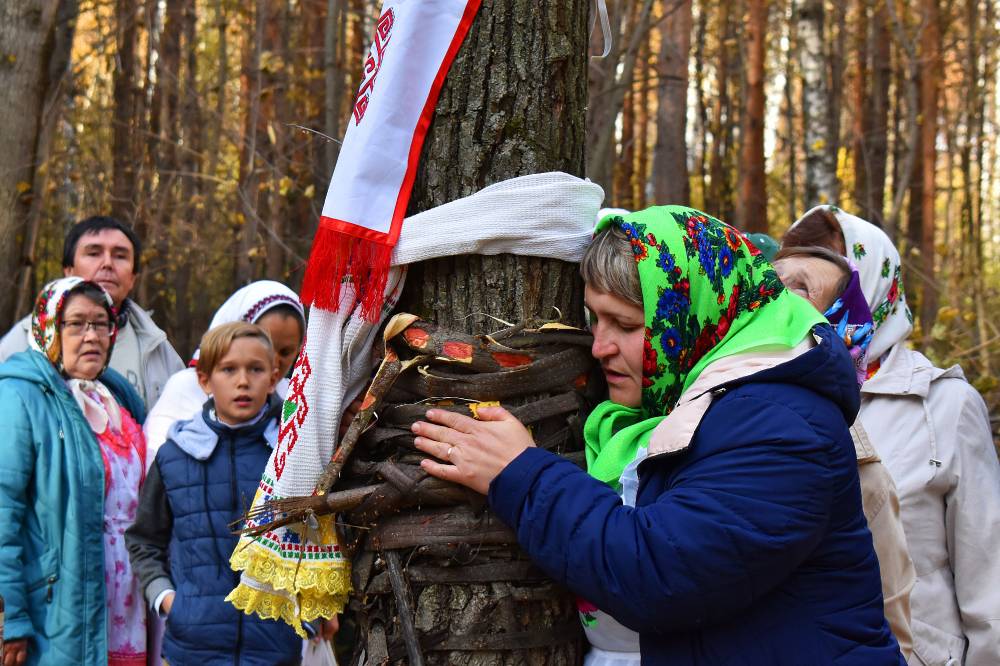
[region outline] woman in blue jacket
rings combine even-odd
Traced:
[[[145,662],[145,612],[124,549],[123,535],[144,470],[144,442],[139,425],[144,417],[143,403],[124,377],[106,367],[116,333],[111,298],[95,283],[72,277],[51,282],[39,295],[33,312],[31,349],[14,355],[0,366],[0,519],[0,591],[5,601],[5,664],[136,664]]]
[[[698,211],[669,205],[602,221],[582,266],[594,337],[592,350],[608,381],[610,399],[596,408],[585,425],[588,474],[560,457],[534,447],[529,431],[502,408],[480,409],[480,421],[433,409],[414,427],[417,446],[441,461],[424,460],[427,472],[487,494],[492,509],[516,530],[521,545],[546,572],[578,594],[592,648],[586,663],[699,664],[902,664],[902,656],[883,616],[878,566],[862,511],[854,449],[848,428],[858,411],[859,393],[848,351],[807,301],[784,289],[768,262],[732,228]]]

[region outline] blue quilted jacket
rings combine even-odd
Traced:
[[[521,454],[493,481],[489,493],[490,506],[515,530],[525,551],[553,578],[639,633],[643,665],[900,665],[905,664],[884,617],[878,565],[863,513],[854,447],[848,429],[859,408],[859,391],[846,350],[828,326],[815,328],[820,344],[794,360],[724,386],[703,418],[688,449],[676,455],[649,458],[640,465],[636,507],[624,507],[616,493],[564,459],[534,447]]]
[[[237,584],[240,576],[229,567],[229,559],[238,541],[229,526],[250,506],[276,437],[278,401],[274,400],[265,416],[255,423],[231,429],[208,416],[208,409],[191,421],[176,424],[155,460],[156,473],[150,474],[141,505],[157,484],[165,491],[170,521],[169,536],[169,576],[177,592],[167,620],[163,652],[169,664],[235,664],[269,666],[299,663],[303,643],[290,626],[282,622],[244,615],[224,599]]]
[[[107,633],[103,535],[104,467],[96,439],[60,374],[40,352],[26,351],[12,355],[0,368],[0,595],[4,597],[6,620],[3,633],[6,639],[29,638],[29,665],[95,665],[107,663]],[[124,377],[109,369],[99,378],[140,424],[146,415],[143,403]]]

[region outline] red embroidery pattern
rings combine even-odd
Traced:
[[[376,78],[381,66],[387,46],[389,42],[395,18],[392,8],[385,11],[378,20],[372,45],[364,64],[363,78],[352,113],[358,126],[364,116],[370,100]]]
[[[304,348],[297,362],[293,376],[289,384],[289,390],[283,406],[281,426],[279,430],[279,443],[275,458],[275,474],[277,481],[281,478],[285,465],[287,455],[292,452],[299,438],[299,429],[302,425],[309,411],[309,405],[304,392],[305,386],[312,373],[311,366],[307,353]]]
[[[263,309],[269,309],[275,302],[286,303],[294,307],[298,311],[301,307],[298,302],[286,295],[280,294],[273,294],[255,303],[243,316],[243,320],[247,322],[254,322]]]

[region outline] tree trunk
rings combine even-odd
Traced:
[[[799,42],[800,65],[803,83],[803,93],[802,108],[806,158],[805,207],[809,208],[818,204],[836,202],[838,195],[838,185],[836,171],[836,161],[830,150],[831,138],[830,112],[831,98],[827,83],[827,65],[824,46],[824,9],[823,0],[803,0],[799,6],[796,17]]]
[[[198,88],[198,55],[196,30],[198,13],[197,0],[186,0],[183,16],[184,24],[183,30],[185,58],[184,92],[180,110],[180,126],[185,150],[180,155],[179,163],[182,173],[178,210],[184,212],[173,220],[175,248],[170,258],[173,275],[173,303],[168,332],[175,347],[187,354],[192,352],[197,344],[195,328],[191,325],[198,300],[191,287],[197,264],[196,252],[200,245],[196,240],[198,232],[208,226],[207,209],[204,202],[203,181],[199,176],[203,167],[202,159],[204,146],[204,115],[200,106],[202,97]]]
[[[328,138],[325,143],[322,153],[325,170],[332,174],[339,153],[341,106],[341,98],[343,94],[343,68],[337,57],[343,38],[339,39],[343,13],[343,0],[326,0],[326,13],[323,34],[323,66],[325,86],[324,109],[324,131]]]
[[[630,210],[635,210],[635,203],[632,199],[632,173],[635,169],[635,118],[637,105],[635,86],[629,85],[629,89],[622,101],[621,137],[618,156],[614,163],[613,176],[614,185],[611,189],[609,200],[614,202],[614,205]],[[633,79],[634,75],[627,78]]]
[[[135,134],[138,106],[136,78],[138,73],[136,58],[137,38],[137,24],[139,7],[137,0],[116,0],[115,6],[116,38],[116,67],[113,73],[113,93],[112,166],[111,211],[114,216],[129,223],[134,220],[136,209],[136,189],[138,154],[138,143]]]
[[[722,38],[717,41],[718,49],[716,74],[718,89],[713,108],[711,130],[713,138],[709,169],[710,184],[705,202],[707,210],[725,219],[722,209],[729,204],[731,192],[728,170],[726,166],[727,140],[728,131],[725,122],[731,122],[729,115],[732,109],[729,96],[730,58],[730,43],[733,38],[733,22],[731,18],[731,3],[721,3],[717,29]]]
[[[616,144],[614,138],[617,117],[624,104],[626,93],[632,89],[636,61],[641,43],[649,31],[650,17],[654,0],[644,0],[641,6],[623,1],[616,3],[616,25],[620,26],[621,16],[631,7],[635,19],[626,22],[624,31],[612,30],[612,35],[618,35],[616,41],[621,41],[624,48],[617,50],[614,46],[611,53],[599,66],[599,74],[594,73],[598,81],[590,107],[587,132],[589,143],[587,149],[587,168],[589,177],[610,192],[611,191]]]
[[[853,79],[854,93],[852,101],[852,148],[854,187],[853,197],[856,209],[861,217],[870,220],[871,183],[868,173],[868,163],[867,142],[872,120],[873,109],[869,103],[868,85],[871,64],[868,49],[870,42],[868,35],[872,32],[868,15],[868,0],[856,0],[855,5],[854,21],[855,29],[854,39],[855,67]]]
[[[260,194],[257,160],[261,111],[262,85],[261,56],[267,8],[271,5],[265,0],[257,0],[252,11],[254,31],[246,35],[243,50],[243,60],[241,82],[244,113],[243,132],[241,151],[239,195],[243,222],[236,230],[238,249],[235,265],[235,281],[237,286],[242,286],[253,280],[255,269],[259,198]]]
[[[60,79],[66,64],[53,61],[58,30],[59,0],[4,0],[0,5],[0,46],[3,55],[0,64],[0,89],[4,90],[6,102],[0,110],[0,152],[7,164],[0,171],[0,264],[7,268],[0,275],[0,330],[6,330],[19,313],[14,312],[17,289],[17,267],[24,265],[20,258],[32,197],[42,195],[32,191],[36,171],[47,156],[38,152],[43,126],[43,109],[52,84]]]
[[[888,150],[889,93],[893,64],[888,14],[883,2],[874,11],[871,35],[872,46],[868,50],[872,57],[871,76],[872,82],[866,118],[864,145],[866,161],[866,199],[862,207],[869,220],[878,224],[893,238],[893,230],[888,227],[885,218],[885,202]]]
[[[764,80],[765,76],[765,36],[768,20],[768,0],[749,0],[746,28],[747,32],[747,94],[741,134],[742,139],[739,176],[739,219],[743,231],[768,233],[764,140],[765,100]]]
[[[797,33],[794,20],[788,20],[788,35],[787,46],[784,54],[785,74],[785,80],[783,104],[784,108],[784,126],[780,132],[787,152],[788,188],[787,205],[788,215],[787,224],[790,224],[799,217],[800,211],[799,205],[798,170],[799,166],[798,155],[799,144],[796,136],[797,132],[796,127],[795,80],[795,64],[798,60],[797,53]],[[795,0],[789,0],[788,7],[788,16],[794,17]]]
[[[827,163],[833,166],[835,192],[836,200],[840,198],[840,182],[837,173],[841,143],[841,120],[844,101],[844,79],[846,42],[848,30],[845,24],[847,19],[847,2],[833,2],[832,6],[831,21],[824,21],[826,33],[824,40],[826,44],[826,87],[829,103],[827,108],[828,122],[828,139],[825,146]]]
[[[940,89],[940,72],[941,66],[939,13],[937,0],[923,0],[922,9],[924,28],[921,38],[921,49],[923,68],[920,91],[921,123],[920,139],[921,143],[922,171],[920,175],[922,182],[920,255],[924,284],[924,291],[920,306],[920,319],[925,340],[929,342],[932,327],[936,318],[938,297],[935,275],[935,237],[936,159],[937,155],[936,144],[938,129],[938,97]]]
[[[690,188],[687,164],[687,147],[688,70],[693,18],[692,13],[692,0],[682,0],[674,6],[670,6],[671,13],[661,24],[661,43],[658,61],[659,95],[656,122],[656,139],[653,155],[652,175],[654,199],[656,204],[688,204],[690,200]]]
[[[434,120],[425,142],[409,210],[410,214],[460,198],[501,180],[532,173],[559,170],[582,176],[584,166],[588,8],[587,0],[547,3],[484,0],[475,22],[453,64],[437,104]],[[575,265],[553,260],[506,255],[491,257],[469,255],[444,258],[412,265],[399,307],[452,329],[477,334],[496,330],[496,322],[485,315],[520,324],[557,317],[574,326],[582,323],[582,285]],[[474,627],[476,633],[498,635],[515,630],[551,628],[553,633],[576,623],[574,603],[566,593],[545,587],[531,592],[532,599],[511,605],[512,583],[495,582],[486,584],[430,584],[414,590],[414,620],[418,633]],[[582,646],[578,638],[553,646],[516,649],[425,651],[425,664],[574,664],[580,661]],[[382,634],[374,630],[367,632],[369,664]]]
[[[48,82],[41,114],[41,124],[35,150],[35,165],[31,193],[47,193],[51,174],[51,168],[43,168],[48,162],[58,122],[62,116],[61,112],[67,98],[70,86],[69,63],[79,8],[77,0],[62,0],[57,13],[52,50],[49,57],[48,72],[52,79]],[[38,272],[34,270],[38,258],[37,243],[47,200],[45,196],[31,196],[26,227],[23,235],[20,274],[18,278],[16,300],[12,312],[15,319],[29,310],[37,291]],[[0,321],[4,315],[0,313]]]
[[[707,169],[709,157],[708,144],[709,125],[708,108],[704,87],[705,77],[705,46],[708,22],[708,7],[702,2],[699,7],[695,45],[695,82],[697,106],[697,135],[698,143],[697,160],[698,196],[697,207],[706,208],[708,173]]]
[[[653,107],[653,88],[651,84],[653,77],[653,67],[650,54],[650,39],[645,39],[642,45],[638,62],[636,78],[640,82],[633,95],[635,118],[635,159],[631,181],[632,199],[632,210],[640,210],[646,207],[648,187],[650,180],[650,131],[652,124],[650,111]]]

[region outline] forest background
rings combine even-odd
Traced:
[[[988,401],[996,430],[1000,415],[1000,320],[993,314],[1000,303],[1000,157],[999,18],[994,0],[845,1],[801,0],[607,0],[612,41],[609,55],[590,59],[585,174],[606,188],[606,205],[635,209],[656,203],[689,203],[749,231],[766,231],[779,238],[792,221],[816,203],[832,203],[882,226],[901,248],[908,297],[917,322],[913,343],[939,365],[959,364]],[[59,274],[65,229],[90,214],[111,214],[133,224],[145,245],[135,299],[153,313],[182,355],[190,353],[219,303],[251,279],[273,278],[298,288],[380,4],[375,0],[5,0],[0,3],[0,292],[0,328],[26,313],[41,284]],[[589,47],[599,57],[605,45],[598,20]]]

